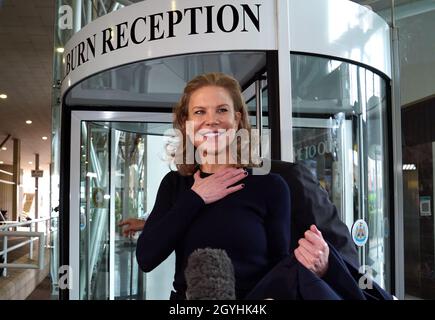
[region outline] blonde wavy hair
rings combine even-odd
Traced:
[[[237,80],[230,76],[223,73],[214,73],[201,74],[188,82],[179,101],[173,109],[174,120],[173,121],[173,127],[179,131],[182,135],[179,140],[181,141],[176,148],[166,148],[169,159],[175,159],[182,160],[175,163],[177,169],[180,174],[185,176],[194,174],[199,165],[195,159],[193,164],[187,164],[186,148],[188,143],[191,144],[192,149],[196,151],[190,140],[187,136],[186,129],[186,122],[188,118],[188,107],[190,98],[195,91],[206,86],[216,86],[226,89],[232,99],[234,107],[234,112],[240,112],[241,116],[237,130],[244,129],[249,133],[250,140],[252,139],[251,130],[251,126],[249,122],[247,107],[242,94],[240,85]],[[237,164],[234,164],[235,167],[250,167],[254,166],[252,159],[253,150],[250,150],[251,143],[243,144],[236,139],[232,142],[237,144]],[[241,163],[241,157],[242,151],[247,151],[249,155],[249,163]]]

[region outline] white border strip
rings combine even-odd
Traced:
[[[115,240],[116,236],[115,231],[115,224],[116,220],[115,211],[115,199],[116,195],[115,190],[115,175],[116,157],[117,153],[116,148],[116,143],[115,139],[116,135],[114,130],[110,130],[110,143],[111,141],[110,150],[110,181],[109,185],[110,199],[109,222],[109,300],[115,300]]]
[[[80,261],[79,249],[80,245],[80,166],[80,140],[81,136],[80,129],[81,119],[73,112],[71,115],[71,134],[70,177],[70,199],[69,218],[69,260],[70,270],[73,274],[69,277],[71,285],[69,293],[69,300],[79,300],[79,292],[80,283],[79,279]],[[75,192],[72,190],[78,190]]]
[[[289,5],[289,1],[276,0],[277,12],[277,24],[278,36],[277,34],[278,52],[279,80],[280,130],[281,160],[293,162],[293,145],[292,122],[292,104],[291,81],[290,41]]]

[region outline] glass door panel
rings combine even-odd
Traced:
[[[293,119],[294,151],[295,161],[305,163],[328,192],[331,200],[336,206],[342,220],[350,229],[356,220],[363,219],[369,226],[367,243],[358,248],[361,263],[380,285],[390,291],[391,268],[390,263],[390,214],[388,151],[389,150],[387,112],[388,108],[387,83],[381,76],[363,67],[336,60],[315,56],[291,54],[292,79]]]
[[[352,173],[353,167],[348,165],[353,159],[348,157],[352,155],[352,142],[350,138],[352,131],[352,123],[348,120],[344,120],[340,113],[329,119],[301,118],[293,118],[294,149],[295,161],[303,163],[319,181],[322,187],[328,192],[330,201],[337,207],[341,220],[351,229],[353,222],[353,188]]]
[[[106,127],[95,124],[91,122],[82,122],[81,127],[81,133],[80,191],[80,299],[108,299],[109,295],[109,234],[110,178],[109,169],[110,151],[109,147],[110,139],[110,130]]]
[[[114,271],[115,299],[143,299],[144,291],[144,278],[142,273],[138,271],[135,255],[135,249],[136,245],[133,238],[124,237],[117,226],[120,220],[131,218],[140,218],[144,216],[144,206],[145,196],[144,179],[146,179],[144,168],[146,165],[146,140],[146,135],[139,132],[131,132],[113,129],[112,136],[114,140],[114,158],[112,171],[114,171],[112,186],[115,200],[114,208],[115,224],[116,232],[114,235],[115,256]]]
[[[160,182],[170,168],[164,160],[164,132],[171,127],[171,123],[108,122],[82,121],[81,125],[80,200],[80,299],[116,299],[120,300],[131,299],[168,299],[171,290],[175,263],[173,254],[151,273],[144,274],[137,266],[135,253],[137,236],[125,237],[118,226],[120,221],[130,218],[145,218],[152,209]]]
[[[115,257],[114,273],[115,299],[167,299],[171,289],[174,270],[171,263],[165,262],[150,273],[144,274],[138,267],[135,254],[137,236],[132,238],[124,237],[118,223],[122,220],[130,218],[146,218],[153,208],[158,187],[163,177],[169,170],[169,166],[163,161],[164,141],[163,133],[172,126],[166,123],[137,123],[127,122],[121,123],[111,122],[112,136],[114,140],[114,156],[112,172],[113,180],[112,186],[115,200],[114,210],[116,231],[114,235]]]

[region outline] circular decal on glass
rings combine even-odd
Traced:
[[[363,220],[361,219],[356,221],[353,225],[352,230],[352,238],[354,242],[357,246],[364,246],[368,239],[368,237],[369,231],[367,223]]]

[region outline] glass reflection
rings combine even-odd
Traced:
[[[375,279],[378,283],[389,290],[390,286],[390,253],[388,227],[390,213],[388,188],[389,174],[388,164],[387,91],[387,84],[380,76],[362,67],[335,60],[305,55],[291,55],[292,71],[293,118],[294,150],[295,160],[308,166],[329,194],[330,199],[337,207],[340,216],[350,230],[356,219],[363,219],[369,224],[369,242],[359,250],[361,264],[371,268]]]
[[[176,103],[187,82],[196,75],[209,72],[222,72],[234,76],[240,83],[242,87],[249,84],[253,77],[266,66],[266,54],[262,52],[220,52],[218,53],[204,53],[162,58],[134,63],[99,73],[82,82],[70,90],[66,97],[66,104],[71,105],[102,106],[140,106],[166,108],[170,110]]]

